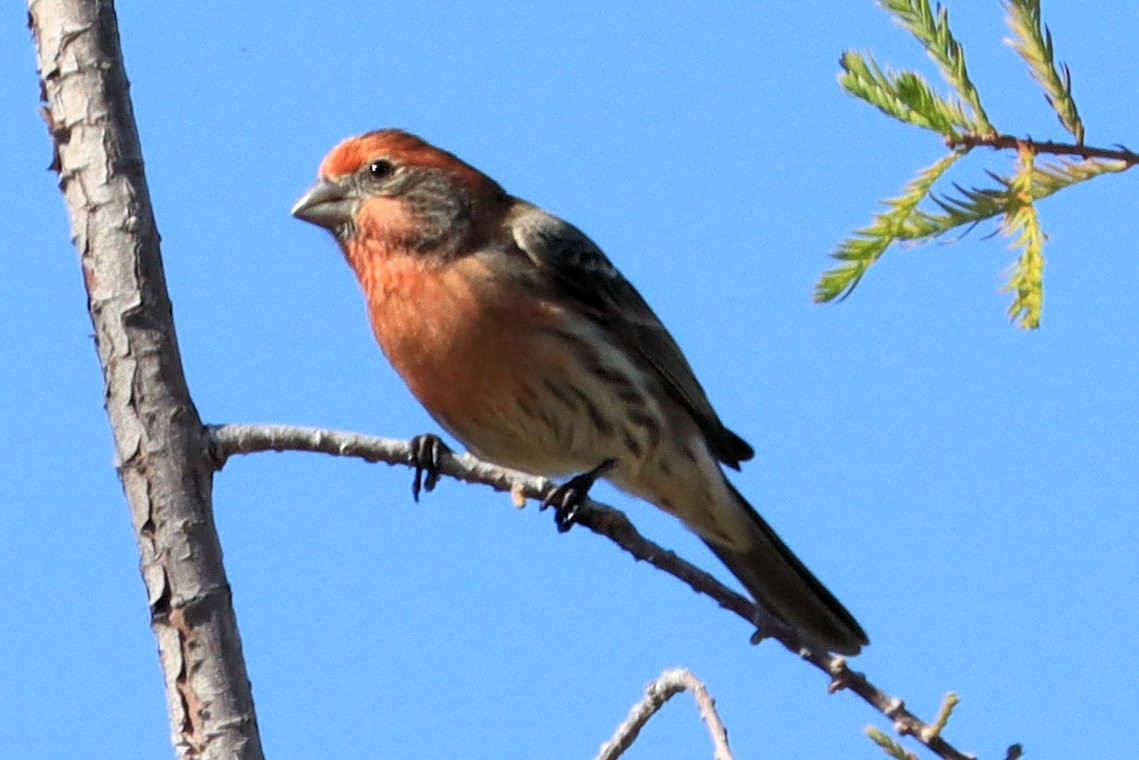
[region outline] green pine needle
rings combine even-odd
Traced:
[[[1039,164],[1034,162],[1029,173],[1018,181],[989,172],[999,187],[981,189],[956,186],[957,196],[931,196],[944,213],[934,214],[918,211],[912,223],[914,234],[903,239],[917,239],[938,236],[956,227],[970,226],[1016,210],[1020,203],[1017,198],[1017,193],[1023,193],[1031,202],[1047,197],[1064,188],[1106,173],[1124,171],[1127,167],[1126,162],[1091,159],[1079,161],[1061,159],[1055,162]],[[1024,187],[1015,185],[1019,181]]]
[[[1005,0],[1002,4],[1008,14],[1007,23],[1016,38],[1006,40],[1028,64],[1032,76],[1044,89],[1046,98],[1057,114],[1063,126],[1075,137],[1077,144],[1084,144],[1084,127],[1072,95],[1070,73],[1066,65],[1062,65],[1058,71],[1054,62],[1054,53],[1051,33],[1041,22],[1040,0]]]
[[[839,61],[844,70],[839,76],[839,84],[850,93],[877,107],[885,113],[903,122],[929,129],[951,138],[957,138],[960,132],[973,132],[978,126],[959,101],[947,99],[936,93],[924,78],[912,71],[896,72],[882,69],[871,56],[847,50]]]
[[[1039,327],[1043,298],[1043,270],[1044,266],[1043,247],[1045,239],[1033,201],[1034,156],[1029,150],[1023,149],[1018,152],[1018,169],[1010,182],[1009,204],[1000,225],[1001,233],[1012,240],[1011,248],[1019,248],[1022,252],[1010,270],[1008,282],[1001,290],[1015,293],[1013,301],[1008,310],[1009,317],[1024,329],[1034,329]]]
[[[1025,327],[1032,327],[1033,314],[1038,325],[1042,286],[1038,284],[1043,265],[1043,255],[1038,255],[1044,239],[1041,232],[1038,240],[1030,234],[1022,242],[1021,231],[1039,230],[1033,203],[1064,188],[1106,173],[1124,171],[1127,167],[1126,162],[1091,159],[1076,161],[1068,159],[1019,167],[1016,177],[1010,178],[990,173],[997,187],[969,188],[956,185],[953,195],[933,195],[930,188],[962,154],[954,151],[923,171],[905,187],[901,196],[885,201],[889,209],[876,215],[870,225],[857,230],[830,254],[842,263],[822,274],[815,286],[814,301],[818,303],[845,298],[888,247],[896,242],[923,243],[963,227],[966,231],[980,223],[1003,216],[1001,231],[1014,238],[1014,245],[1026,251],[1010,275],[1009,288],[1017,291],[1012,317]],[[924,211],[918,206],[928,196],[939,211]]]
[[[996,134],[995,130],[981,104],[979,94],[968,76],[963,49],[954,37],[949,28],[947,9],[937,3],[935,14],[928,0],[880,0],[880,6],[893,15],[898,23],[914,35],[924,46],[928,54],[938,66],[944,79],[956,90],[964,102],[972,109],[977,132],[981,134]]]
[[[937,717],[931,728],[934,736],[940,735],[946,726],[954,710],[960,702],[960,698],[954,693],[950,692],[946,696],[942,704]]]
[[[866,734],[881,748],[890,756],[898,760],[917,760],[915,755],[904,750],[896,741],[874,726],[868,726],[865,730]]]
[[[869,52],[846,51],[841,58],[840,86],[896,119],[939,133],[952,151],[909,182],[899,196],[885,201],[886,209],[874,215],[869,225],[856,230],[829,255],[838,262],[817,280],[813,296],[815,303],[845,299],[854,289],[871,266],[895,243],[924,243],[955,230],[964,235],[979,223],[993,220],[1019,256],[1009,269],[1003,290],[1013,293],[1008,316],[1022,329],[1039,327],[1043,302],[1044,245],[1047,239],[1041,227],[1035,202],[1062,189],[1106,173],[1123,171],[1138,163],[1131,151],[1084,147],[1084,127],[1072,95],[1071,76],[1067,66],[1055,64],[1052,35],[1041,19],[1041,0],[1001,0],[1012,35],[1007,41],[1024,60],[1064,127],[1075,137],[1076,145],[1039,142],[998,134],[984,111],[978,91],[968,76],[963,48],[950,31],[947,8],[935,0],[878,0],[880,6],[920,42],[954,92],[940,95],[923,76],[908,70],[895,71],[879,65]],[[931,188],[957,159],[982,145],[1000,149],[1018,148],[1017,167],[1011,178],[988,172],[995,185],[978,188],[954,184],[952,192],[935,194]],[[1061,156],[1050,163],[1037,163],[1037,153]],[[947,701],[945,718],[953,706]],[[1082,160],[1067,157],[1080,154]]]
[[[855,236],[845,239],[830,255],[842,263],[822,275],[816,284],[814,298],[816,304],[846,297],[851,293],[867,270],[896,239],[911,239],[919,203],[929,195],[933,183],[963,154],[953,151],[917,175],[903,190],[902,195],[885,201],[888,210],[875,215],[870,225],[855,231]]]

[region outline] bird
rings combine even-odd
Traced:
[[[723,468],[736,469],[755,454],[752,447],[722,423],[679,345],[644,299],[591,239],[570,223],[506,191],[499,183],[453,154],[401,129],[382,129],[343,139],[321,161],[317,180],[292,207],[292,216],[330,231],[363,291],[374,336],[387,359],[431,417],[476,456],[498,465],[550,477],[580,473],[574,483],[587,486],[597,476],[671,514],[702,539],[761,606],[827,652],[855,656],[870,640],[855,618],[805,566],[727,479]]]

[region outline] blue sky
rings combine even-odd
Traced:
[[[758,456],[733,480],[866,626],[874,642],[854,665],[929,719],[947,690],[963,697],[947,735],[959,748],[992,758],[1017,741],[1036,759],[1128,746],[1139,694],[1130,660],[1139,629],[1137,476],[1139,472],[1139,350],[1133,289],[1136,192],[1132,175],[1102,178],[1039,204],[1048,242],[1044,328],[1028,334],[1008,326],[1000,275],[1013,256],[985,227],[955,244],[889,252],[845,304],[811,306],[811,287],[834,245],[943,150],[935,137],[891,122],[834,84],[841,50],[871,48],[883,62],[931,71],[916,44],[869,3],[597,4],[420,3],[406,10],[373,3],[120,4],[121,30],[186,372],[200,413],[209,422],[290,422],[404,437],[435,429],[373,345],[356,285],[328,235],[287,215],[327,150],[344,136],[383,126],[403,126],[455,152],[517,193],[576,223],[602,246],[671,327],[725,421],[754,445]],[[548,514],[512,508],[504,495],[447,481],[417,506],[410,501],[410,471],[315,455],[281,454],[235,459],[216,480],[216,509],[266,751],[270,757],[592,757],[651,678],[671,665],[693,668],[716,697],[738,757],[882,757],[860,730],[887,722],[852,695],[827,696],[824,677],[771,642],[753,649],[741,622],[584,530],[558,536]],[[0,461],[4,462],[0,516],[0,745],[15,758],[150,758],[170,756],[164,699],[127,510],[116,476],[80,273],[53,176],[23,9],[11,8],[0,25],[0,141],[10,176],[0,242],[9,263],[0,284]],[[1124,2],[1091,15],[1077,3],[1045,3],[1059,57],[1071,65],[1090,144],[1137,143],[1134,41],[1139,38],[1139,8]],[[954,2],[951,19],[991,118],[1001,131],[1062,140],[1064,134],[1010,47],[997,2]],[[679,699],[650,725],[629,758],[709,757],[709,744],[690,701]],[[695,538],[652,508],[601,487],[594,495],[627,511],[647,535],[726,576]],[[978,152],[952,178],[968,184],[1010,157]]]

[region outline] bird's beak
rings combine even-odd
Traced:
[[[355,201],[349,189],[342,184],[322,180],[314,185],[296,202],[291,211],[291,215],[301,220],[335,231],[352,222],[355,209]]]

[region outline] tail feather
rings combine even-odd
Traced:
[[[867,635],[851,614],[791,551],[763,519],[729,483],[728,487],[741,505],[752,516],[755,529],[751,546],[746,551],[737,551],[705,541],[708,546],[740,581],[748,591],[765,609],[799,630],[812,641],[832,652],[848,655],[857,655],[862,646],[869,643]]]

